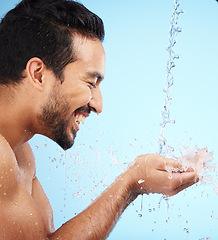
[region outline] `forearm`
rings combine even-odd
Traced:
[[[51,240],[58,239],[62,239],[66,240],[71,239],[94,239],[98,240],[102,239],[106,239],[109,234],[113,228],[125,208],[137,197],[131,193],[131,185],[129,182],[129,177],[128,172],[125,172],[107,189],[86,209],[75,217],[60,227],[49,239]]]
[[[138,156],[134,163],[107,189],[86,209],[81,213],[66,223],[48,238],[51,240],[79,240],[79,239],[99,240],[106,239],[122,213],[129,204],[136,198],[138,194],[151,193],[159,193],[171,196],[176,194],[186,188],[192,185],[197,181],[196,176],[196,171],[192,170],[185,172],[182,168],[182,164],[177,161],[170,159],[163,158],[161,155],[154,154]],[[172,169],[171,174],[165,169]]]

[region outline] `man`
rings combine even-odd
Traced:
[[[50,138],[60,145],[65,150],[72,146],[81,122],[92,112],[99,114],[102,110],[102,97],[99,87],[104,77],[105,67],[105,54],[102,44],[104,37],[104,29],[102,20],[79,3],[63,0],[23,0],[17,7],[6,14],[0,25],[0,169],[0,239],[12,240],[77,239],[106,239],[124,210],[138,195],[146,193],[160,193],[171,196],[193,184],[197,181],[197,174],[194,170],[182,171],[181,164],[173,160],[164,158],[155,154],[139,156],[129,168],[85,210],[70,220],[55,231],[51,206],[36,176],[35,161],[31,148],[27,142],[36,134],[42,134]],[[176,170],[170,174],[166,171],[166,167]]]

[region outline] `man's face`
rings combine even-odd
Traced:
[[[105,67],[105,55],[103,47],[99,40],[92,40],[76,36],[74,39],[74,50],[78,60],[69,64],[65,67],[63,74],[64,80],[62,84],[59,79],[55,79],[55,83],[52,88],[46,102],[43,106],[43,110],[39,117],[39,119],[43,125],[43,134],[54,140],[56,142],[65,150],[69,148],[73,145],[76,134],[79,129],[80,122],[83,122],[89,115],[91,111],[98,113],[102,112],[103,105],[101,93],[99,87],[101,81],[104,77]]]

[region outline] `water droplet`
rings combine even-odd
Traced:
[[[140,184],[146,181],[141,179],[137,182]]]

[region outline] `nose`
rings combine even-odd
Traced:
[[[100,87],[96,87],[91,90],[91,99],[89,103],[89,106],[92,111],[98,114],[102,112],[103,108],[103,101],[101,92],[99,88]]]

